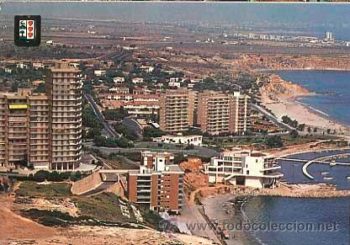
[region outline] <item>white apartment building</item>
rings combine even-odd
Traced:
[[[273,187],[277,184],[279,179],[284,175],[278,171],[281,167],[273,162],[275,161],[266,155],[260,152],[244,151],[240,149],[236,149],[233,151],[220,153],[220,156],[211,158],[210,163],[205,165],[205,173],[208,175],[210,183],[217,183],[228,182],[234,185],[239,185],[252,187],[256,188]]]

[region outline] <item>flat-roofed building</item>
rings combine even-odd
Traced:
[[[196,92],[191,90],[183,89],[178,89],[176,90],[166,90],[166,92],[161,95],[160,102],[160,118],[159,120],[160,128],[164,131],[173,133],[187,131],[189,127],[193,125],[194,121],[194,116],[196,96]]]
[[[273,187],[277,185],[278,181],[284,175],[278,172],[280,166],[276,164],[274,160],[267,155],[260,152],[255,152],[238,149],[233,151],[221,153],[219,157],[212,157],[210,163],[205,165],[205,172],[208,176],[210,183],[217,183],[228,182],[235,185],[239,185],[248,186],[256,188]]]
[[[202,146],[202,142],[203,136],[199,135],[162,135],[164,136],[153,138],[154,143],[155,142],[172,144],[194,145],[192,146]]]
[[[235,92],[231,97],[230,114],[231,112],[230,119],[230,131],[237,134],[243,134],[249,129],[250,125],[250,97],[247,95],[242,94],[238,92]]]
[[[158,152],[145,151],[141,152],[141,165],[143,165],[149,168],[154,168],[155,170],[158,166],[163,165],[169,165],[174,164],[174,154],[166,152]]]
[[[19,165],[32,166],[37,169],[73,170],[79,166],[81,154],[81,132],[82,128],[81,101],[82,83],[79,76],[79,71],[71,67],[66,63],[59,62],[52,68],[46,84],[46,93],[37,94],[28,89],[19,89],[17,93],[0,93],[0,166],[8,169],[12,169]]]
[[[141,165],[139,170],[130,170],[127,177],[128,187],[128,197],[129,201],[135,203],[146,206],[153,210],[160,211],[168,211],[176,213],[181,212],[184,197],[183,190],[183,178],[184,172],[176,165],[172,164],[173,155],[169,153],[158,153],[144,152],[142,155]]]
[[[62,170],[70,170],[78,167],[81,159],[82,141],[82,83],[79,70],[64,62],[58,62],[52,69],[47,83],[48,87],[47,91],[49,98],[49,103],[51,108],[50,113],[50,125],[51,153],[50,158],[51,169]]]
[[[239,93],[229,94],[220,92],[212,91],[205,91],[198,94],[197,120],[197,124],[201,126],[200,127],[202,131],[212,135],[227,134],[244,134],[249,127],[249,116],[250,112],[249,107],[249,96],[243,95]]]
[[[99,97],[101,104],[104,109],[118,109],[123,108],[125,112],[129,115],[139,119],[146,119],[154,121],[159,121],[159,94],[126,94],[108,93],[106,94],[101,94]]]

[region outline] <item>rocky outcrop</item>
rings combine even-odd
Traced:
[[[286,99],[295,97],[302,96],[310,95],[312,93],[305,88],[297,84],[295,84],[291,82],[283,80],[281,77],[275,74],[271,74],[268,78],[266,83],[262,86],[260,91],[263,96],[265,97],[265,101],[268,102],[277,102],[281,100],[282,99]]]

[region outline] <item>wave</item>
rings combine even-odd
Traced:
[[[296,102],[313,111],[327,117],[330,117],[329,114],[328,114],[325,112],[313,107],[310,105],[305,103],[298,100],[296,100]]]

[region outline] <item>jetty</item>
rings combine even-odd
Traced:
[[[315,159],[309,160],[303,165],[302,170],[303,174],[308,178],[313,180],[314,178],[307,170],[307,169],[311,164],[316,163],[324,163],[332,165],[330,166],[341,165],[346,166],[350,166],[350,163],[348,162],[336,162],[335,160],[330,162],[329,159],[332,159],[342,157],[350,156],[350,153],[342,153],[338,154],[334,154],[334,155],[320,157]],[[327,160],[329,161],[326,161]]]

